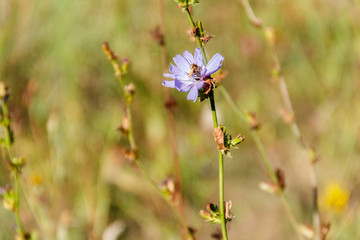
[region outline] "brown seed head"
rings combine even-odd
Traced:
[[[258,120],[255,112],[247,111],[246,110],[245,114],[250,127],[253,130],[257,130],[260,126],[260,124]]]
[[[291,123],[295,121],[295,114],[292,112],[290,112],[284,109],[281,109],[279,112],[280,115],[283,119],[285,123]]]
[[[8,89],[8,88],[5,84],[4,82],[0,82],[0,99],[5,100],[7,99],[9,94]]]
[[[137,149],[127,149],[125,152],[125,158],[128,160],[132,161],[136,161],[138,156]]]
[[[128,117],[126,116],[125,115],[122,119],[122,123],[120,127],[117,130],[126,136],[128,135],[130,122],[129,121]]]
[[[150,33],[153,38],[160,46],[164,46],[164,44],[165,46],[164,35],[161,30],[159,25],[157,25]]]
[[[200,37],[200,40],[204,43],[202,44],[206,44],[213,36],[212,36],[208,34],[207,33],[204,37]]]
[[[323,223],[321,227],[321,238],[322,240],[326,240],[327,238],[327,236],[330,230],[331,225],[328,221],[327,223]]]
[[[175,98],[171,96],[169,96],[165,103],[165,108],[170,111],[173,112],[177,109],[177,103]]]
[[[281,169],[277,168],[275,174],[276,172],[277,181],[278,179],[278,184],[281,190],[284,190],[286,186],[285,180],[285,176],[284,172]]]
[[[224,144],[224,133],[221,128],[221,126],[218,126],[220,127],[214,129],[213,134],[214,140],[217,145],[219,150],[221,151],[225,151],[226,149],[226,148]]]
[[[116,55],[112,52],[110,48],[108,43],[106,42],[105,41],[102,45],[103,49],[104,52],[109,61],[113,61],[117,59]]]

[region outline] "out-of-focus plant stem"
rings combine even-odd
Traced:
[[[177,219],[179,224],[186,230],[187,235],[187,239],[191,240],[195,240],[191,232],[183,218],[176,209],[176,208],[169,198],[167,198],[159,188],[155,181],[152,179],[145,169],[138,157],[137,150],[136,140],[135,140],[132,122],[131,102],[129,99],[130,96],[125,87],[124,79],[124,75],[121,69],[120,65],[107,44],[108,43],[104,43],[103,47],[105,54],[108,58],[112,65],[116,76],[120,84],[125,102],[126,108],[126,112],[128,120],[128,131],[127,135],[130,146],[130,150],[133,155],[133,161],[137,166],[142,174],[144,175],[147,180],[156,190],[159,194],[168,204],[172,208],[175,215]]]
[[[221,151],[219,149],[218,153],[219,157],[219,200],[221,219],[221,225],[223,240],[228,240],[226,225],[224,204],[224,168],[223,157],[224,157]],[[210,102],[213,121],[214,129],[218,128],[218,123],[215,104],[214,93],[215,92],[211,91],[209,96]],[[204,46],[199,36],[195,36],[198,44],[201,50],[205,66],[207,63],[207,59],[205,51]],[[189,8],[184,8],[192,28],[194,29],[195,28],[195,24],[193,20],[192,16],[189,10]]]
[[[178,152],[177,145],[177,137],[175,129],[174,112],[169,108],[167,112],[168,114],[168,124],[169,136],[171,144],[172,153],[173,153],[174,168],[174,172],[176,183],[178,197],[178,210],[183,219],[185,219],[184,207],[182,189],[182,181],[180,165]],[[167,59],[168,53],[167,55],[166,43],[164,39],[166,34],[165,23],[164,11],[163,4],[163,0],[158,0],[159,7],[160,23],[160,32],[163,38],[163,43],[158,45],[160,45],[162,66],[163,72],[165,72],[168,70]],[[165,95],[165,102],[171,102],[171,97],[168,88],[163,88]]]
[[[273,183],[277,186],[280,185],[274,169],[271,164],[271,162],[259,135],[256,129],[251,129],[250,132],[251,136],[255,142],[257,148],[261,155],[266,168],[269,175]],[[280,187],[278,190],[278,195],[283,205],[291,223],[291,224],[299,239],[304,239],[299,231],[299,225],[289,205],[287,200],[284,195],[283,191]],[[219,89],[224,96],[229,105],[233,108],[233,110],[244,122],[248,124],[244,111],[237,106],[234,102],[225,88],[222,85]]]
[[[275,69],[278,75],[277,81],[281,98],[283,102],[286,112],[292,116],[293,118],[289,123],[291,129],[294,135],[297,139],[304,150],[308,153],[309,149],[305,143],[296,121],[294,112],[287,87],[284,76],[282,72],[280,61],[275,47],[275,35],[267,38],[269,44],[271,48],[273,53],[273,57],[275,65]],[[321,238],[320,227],[320,215],[318,205],[318,192],[316,172],[315,166],[315,162],[310,158],[311,170],[310,174],[313,194],[313,222],[315,234],[315,240],[319,240]],[[248,0],[239,0],[244,8],[248,18],[253,25],[264,32],[262,33],[266,34],[265,30],[269,29],[264,27],[259,18],[257,18]]]
[[[23,236],[24,235],[24,231],[20,217],[19,200],[20,191],[19,174],[18,170],[19,171],[18,167],[11,167],[11,169],[14,179],[14,210],[17,227],[17,232],[19,236]],[[9,116],[8,115],[8,109],[6,104],[4,100],[3,99],[2,105],[1,103],[2,107],[3,118],[8,120],[4,127],[5,129],[5,134],[6,148],[10,159],[10,163],[14,161],[14,156],[12,148],[12,136]]]

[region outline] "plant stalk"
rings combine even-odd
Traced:
[[[218,153],[219,157],[219,200],[221,219],[221,225],[223,240],[228,240],[226,225],[225,213],[224,204],[225,206],[224,199],[224,168],[223,157],[224,157],[221,151],[219,149]],[[209,97],[212,115],[214,129],[218,128],[218,123],[214,96],[214,92],[213,90],[209,93]],[[199,37],[200,36],[195,36],[198,44],[201,50],[205,66],[207,63],[207,59],[205,51],[204,46]],[[192,28],[195,28],[195,24],[191,15],[189,8],[184,8]]]
[[[17,232],[19,236],[23,236],[24,235],[24,231],[21,220],[20,216],[19,201],[20,190],[19,175],[18,169],[15,167],[11,167],[11,170],[13,174],[14,182],[14,211],[17,227]],[[12,138],[9,115],[8,114],[8,110],[7,106],[5,102],[2,102],[2,107],[3,117],[8,119],[8,124],[7,122],[5,126],[6,144],[6,149],[7,149],[10,160],[10,162],[13,162],[14,158],[14,156],[12,148]]]

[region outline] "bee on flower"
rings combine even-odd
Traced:
[[[196,48],[195,50],[194,57],[188,50],[184,51],[182,55],[178,54],[173,59],[175,65],[171,64],[169,69],[170,73],[164,73],[163,77],[175,79],[172,81],[163,80],[162,85],[170,88],[174,88],[181,92],[189,92],[186,99],[196,101],[199,95],[199,90],[203,89],[207,94],[212,88],[212,80],[211,75],[217,71],[221,68],[224,57],[218,53],[215,54],[207,64],[206,66],[205,66],[202,54],[200,48]]]

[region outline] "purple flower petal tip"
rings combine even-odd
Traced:
[[[169,81],[163,80],[163,81],[162,85],[166,87],[173,88],[175,88],[175,81]]]

